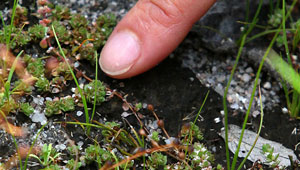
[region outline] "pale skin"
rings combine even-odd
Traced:
[[[146,71],[155,66],[169,55],[180,43],[185,37],[191,28],[193,24],[201,18],[215,2],[217,0],[139,0],[136,4],[118,24],[112,33],[102,51],[100,56],[99,63],[102,70],[108,75],[114,78],[121,79],[133,77]]]

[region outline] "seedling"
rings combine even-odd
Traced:
[[[41,39],[44,38],[47,32],[48,28],[40,24],[37,24],[33,26],[28,29],[28,32],[30,36],[32,39],[32,40],[36,41]]]
[[[149,158],[148,165],[149,163],[149,169],[152,170],[163,168],[167,165],[167,156],[162,154],[163,153],[155,152],[154,153],[153,152]]]
[[[214,160],[213,156],[210,151],[207,150],[207,149],[204,145],[199,143],[195,143],[193,146],[194,150],[193,151],[190,155],[190,157],[192,161],[192,165],[195,167],[201,168],[202,169],[207,168],[211,168]]]
[[[183,138],[182,142],[188,144],[192,142],[189,140],[193,140],[190,138],[194,138],[200,141],[203,140],[203,135],[198,126],[196,125],[192,122],[188,123],[186,123],[182,128],[180,134],[181,132],[181,137]]]
[[[74,99],[70,97],[65,97],[67,98],[62,98],[58,100],[48,101],[45,102],[46,106],[45,111],[45,115],[49,117],[53,115],[61,114],[62,112],[66,112],[71,111],[75,109],[75,106]]]
[[[69,160],[68,161],[66,167],[70,169],[71,170],[79,170],[79,169],[82,165],[82,163],[80,162],[75,162],[75,160],[73,159]]]
[[[264,144],[262,147],[262,151],[263,153],[266,157],[266,162],[270,164],[271,168],[274,168],[278,166],[280,162],[278,159],[279,155],[280,154],[275,154],[274,152],[274,148],[273,148],[268,144]]]
[[[102,167],[105,163],[107,161],[111,161],[113,160],[113,156],[110,152],[103,149],[98,145],[92,145],[85,149],[85,160],[89,163],[91,163],[93,161],[97,162],[99,167]]]
[[[49,92],[50,90],[50,83],[48,79],[43,76],[39,78],[38,79],[36,83],[35,82],[35,86],[36,86],[38,91],[41,92]]]
[[[102,84],[102,82],[98,80],[96,81],[94,80],[88,84],[85,85],[83,89],[87,100],[89,103],[93,103],[95,98],[96,98],[96,104],[98,105],[105,101],[106,89],[105,91],[106,87]],[[97,89],[94,88],[97,87]]]
[[[61,153],[57,153],[55,149],[52,146],[52,144],[44,144],[42,148],[40,157],[36,156],[38,155],[30,154],[29,156],[34,158],[38,160],[42,165],[46,167],[50,165],[50,164],[55,162],[57,158],[61,155]]]
[[[21,105],[21,109],[23,113],[27,116],[29,116],[34,112],[34,108],[28,103],[22,103]]]

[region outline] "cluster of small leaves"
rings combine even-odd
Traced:
[[[45,26],[38,24],[33,25],[35,26],[29,27],[28,32],[30,37],[35,41],[39,40],[45,37],[47,31],[47,27],[43,27]]]
[[[65,25],[62,25],[62,23],[58,21],[53,21],[52,24],[55,29],[58,39],[61,43],[69,42],[71,39],[71,32],[67,30]]]
[[[29,94],[32,92],[32,86],[27,83],[26,83],[22,80],[20,79],[14,82],[14,87],[13,91],[16,92],[20,92],[24,93]]]
[[[272,147],[268,144],[264,144],[262,147],[262,152],[266,157],[266,163],[270,164],[272,168],[274,168],[278,166],[280,162],[278,159],[279,155],[280,154],[275,154],[274,152],[274,148]]]
[[[138,111],[142,109],[142,103],[136,103],[135,106],[135,110]]]
[[[194,168],[195,169],[200,169],[198,170],[205,168],[212,167],[212,164],[214,160],[214,158],[210,151],[208,151],[206,147],[202,144],[198,143],[194,143],[194,148],[193,152],[188,156],[191,158],[192,165]]]
[[[80,162],[75,162],[75,161],[73,158],[69,160],[68,161],[66,165],[66,169],[67,168],[71,170],[79,170],[79,169],[82,165],[82,163]]]
[[[41,59],[39,58],[35,58],[37,59],[32,59],[32,61],[27,65],[27,69],[29,73],[33,75],[35,77],[42,77],[44,74],[45,70],[44,65]]]
[[[114,15],[110,14],[111,15],[103,15],[98,17],[96,21],[97,28],[96,29],[100,32],[106,37],[108,37],[111,33],[113,30],[113,29],[117,22],[116,17]],[[102,45],[104,45],[103,43]],[[105,41],[104,42],[105,44]]]
[[[54,21],[58,21],[66,19],[69,19],[71,15],[70,9],[66,7],[61,5],[57,5],[53,8],[53,5],[52,8],[51,5],[49,7],[53,9],[51,13],[52,13],[51,17],[49,18]]]
[[[37,78],[37,80],[35,83],[35,87],[37,87],[37,91],[40,92],[49,92],[50,90],[50,84],[49,80],[45,77],[45,68],[43,60],[40,58],[33,58],[29,55],[24,55],[23,59],[27,65],[26,69],[27,69],[30,74]]]
[[[95,98],[96,98],[96,104],[100,104],[105,101],[106,89],[106,88],[101,81],[97,80],[97,81],[94,80],[88,84],[85,85],[83,89],[84,90],[84,94],[86,98],[89,103],[93,103]]]
[[[31,40],[31,39],[27,32],[22,30],[20,29],[22,28],[17,28],[13,26],[12,29],[11,38],[16,40],[14,41],[12,41],[10,45],[10,46],[13,50],[16,46],[22,47],[29,43]],[[4,35],[4,27],[1,31],[0,29],[0,43],[5,43],[6,41],[6,37]],[[7,27],[9,26],[4,26]]]
[[[37,87],[37,91],[42,92],[49,92],[50,90],[50,84],[48,79],[44,77],[41,77],[36,81],[35,86]]]
[[[159,140],[159,133],[157,131],[153,131],[151,134],[151,139],[157,142],[159,142],[160,138]]]
[[[203,135],[198,126],[192,122],[185,124],[181,129],[181,133],[180,133],[182,138],[186,141],[188,142],[190,142],[185,139],[189,139],[191,137],[196,138],[198,140],[203,140]]]
[[[62,112],[73,111],[75,108],[75,104],[74,99],[70,97],[65,97],[67,98],[60,98],[60,100],[47,101],[45,102],[46,106],[45,111],[45,115],[49,117],[56,114],[61,114]]]
[[[87,163],[90,163],[94,161],[98,163],[99,167],[102,167],[105,163],[107,161],[111,161],[113,160],[113,156],[109,151],[105,150],[98,145],[90,145],[89,147],[85,149],[85,159]]]
[[[56,78],[59,76],[63,76],[65,80],[72,80],[73,78],[70,70],[66,62],[60,62],[57,67],[53,69],[51,74]]]
[[[92,43],[87,43],[85,44],[78,49],[80,50],[78,50],[81,57],[90,61],[91,61],[92,64],[95,64],[94,54],[95,52],[94,44]]]
[[[53,164],[57,158],[62,154],[60,153],[58,153],[52,146],[52,144],[44,144],[42,148],[40,156],[34,155],[35,154],[30,154],[30,157],[32,157],[36,159],[45,167],[47,167],[43,169],[45,170],[46,169],[60,169],[59,165]]]
[[[149,169],[152,170],[160,169],[164,168],[167,164],[167,156],[162,154],[163,153],[155,152],[151,154],[148,158],[149,159],[148,161]]]
[[[282,14],[282,10],[280,8],[276,8],[274,11],[274,13],[270,15],[269,16],[268,24],[273,27],[275,28],[279,26],[280,25],[282,21],[282,16],[283,18]]]
[[[27,8],[23,7],[19,5],[17,5],[14,19],[14,24],[15,26],[22,25],[23,25],[26,20],[27,22],[27,18],[28,12]]]
[[[34,112],[34,108],[28,103],[21,103],[20,107],[22,112],[26,115],[29,116]]]
[[[104,137],[111,137],[112,134],[110,130],[109,129],[119,128],[118,129],[120,128],[120,124],[119,124],[115,122],[105,122],[105,125],[108,129],[101,130],[103,131],[101,132]]]
[[[8,97],[3,93],[0,93],[0,110],[4,112],[5,113],[9,113],[9,112],[14,110],[18,108],[18,104],[15,101],[11,96],[10,94]]]

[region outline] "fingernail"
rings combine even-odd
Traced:
[[[100,55],[100,61],[99,63],[102,70],[106,73],[113,76],[122,74],[126,72],[133,66],[135,62],[138,58],[140,54],[140,45],[137,36],[133,33],[129,31],[123,31],[117,33],[110,38],[104,47]]]

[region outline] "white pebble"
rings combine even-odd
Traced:
[[[267,83],[264,83],[263,87],[266,89],[271,89],[271,83],[269,82],[265,82]]]
[[[125,117],[123,118],[130,116],[128,115],[132,115],[126,112],[124,112],[120,115],[123,117]]]
[[[283,114],[284,113],[288,113],[288,109],[285,107],[283,108],[282,109]]]
[[[249,82],[251,78],[252,77],[248,74],[243,74],[242,79],[244,82]]]
[[[82,111],[81,111],[77,111],[76,115],[79,117],[84,114],[83,113]]]
[[[255,110],[252,114],[252,115],[255,119],[259,114],[260,116],[260,112],[257,110]]]
[[[222,120],[218,117],[214,119],[215,124],[216,123],[218,123]]]

